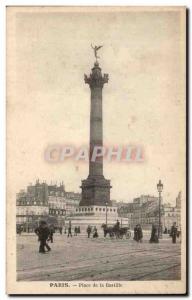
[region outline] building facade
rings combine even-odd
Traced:
[[[60,185],[54,184],[49,185],[44,182],[40,183],[38,179],[34,185],[30,184],[26,190],[22,190],[17,194],[16,199],[16,218],[17,226],[22,226],[24,229],[24,231],[33,231],[34,227],[38,226],[40,220],[44,219],[49,221],[49,223],[53,223],[59,227],[64,225],[66,217],[71,214],[75,212],[76,208],[79,204],[81,198],[80,194],[72,192],[66,192],[63,183],[60,183]]]
[[[152,224],[159,224],[159,198],[154,196],[146,195],[141,195],[140,197],[133,199],[133,202],[129,203],[123,203],[119,205],[118,212],[120,218],[123,217],[128,219],[129,224],[132,229],[139,223],[145,229],[151,229]],[[179,229],[181,226],[181,193],[180,191],[176,200],[176,205],[172,206],[168,203],[162,203],[161,208],[161,223],[164,231],[166,227],[169,231],[175,221]]]
[[[181,229],[181,192],[179,192],[178,196],[176,198],[176,206],[172,207],[169,203],[165,205],[164,206],[164,225],[163,223],[165,229],[166,227],[169,231],[171,228],[171,227],[175,221],[179,229]]]

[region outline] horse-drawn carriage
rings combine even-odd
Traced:
[[[114,237],[122,239],[124,236],[127,240],[128,239],[131,237],[131,232],[129,228],[130,227],[119,227],[115,225],[113,226],[107,226],[106,224],[102,224],[101,228],[102,227],[103,228],[104,236],[105,238],[108,234],[112,239]]]

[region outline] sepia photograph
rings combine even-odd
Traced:
[[[186,207],[187,203],[186,182],[186,8],[181,6],[159,7],[117,7],[37,6],[7,6],[6,11],[7,62],[6,80],[7,132],[6,137],[7,167],[7,294],[14,294],[186,294]]]

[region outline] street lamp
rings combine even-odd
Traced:
[[[162,238],[162,233],[161,218],[161,194],[163,189],[163,185],[161,181],[160,179],[157,185],[157,189],[159,193],[159,220],[158,233],[158,237],[161,238]]]
[[[107,211],[108,203],[107,202],[105,203],[106,209],[106,226],[107,224]]]

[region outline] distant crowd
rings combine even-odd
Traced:
[[[54,242],[54,234],[56,229],[54,224],[48,225],[46,221],[42,220],[39,225],[35,230],[36,235],[38,236],[39,246],[39,253],[44,253],[51,251],[51,248],[49,244]],[[160,230],[159,226],[152,224],[151,234],[149,242],[152,243],[159,243],[159,239],[163,233],[167,233],[168,233],[167,229],[165,228],[164,232]],[[114,237],[118,238],[122,236],[117,234],[126,228],[121,228],[119,221],[117,220],[116,224],[112,227],[107,227],[107,223],[102,225],[104,232],[104,237],[106,237],[107,231],[112,238],[111,232],[117,233]],[[68,227],[64,227],[64,234],[67,234],[67,238],[74,236],[76,236],[82,232],[80,226],[75,226],[72,231],[72,224],[69,220]],[[134,233],[133,240],[140,243],[143,241],[143,231],[141,225],[137,224],[134,228]],[[175,221],[172,226],[169,234],[172,239],[172,243],[175,244],[177,239],[181,233],[178,229]],[[95,239],[99,237],[98,231],[96,226],[88,225],[86,231],[88,238],[93,238]],[[63,231],[63,227],[58,227],[59,232],[62,236]],[[21,235],[22,230],[16,232]],[[128,227],[125,232],[130,231]],[[113,231],[110,230],[113,229]]]

